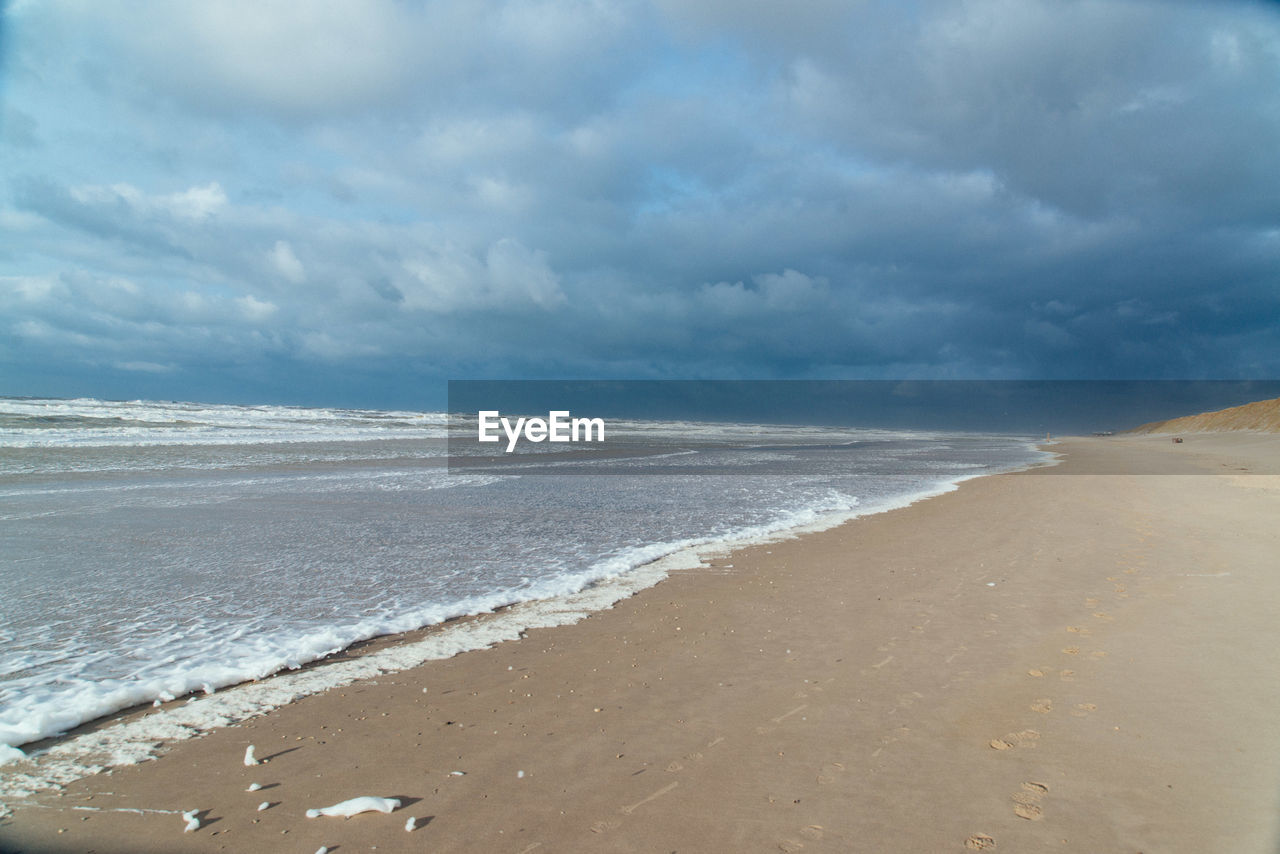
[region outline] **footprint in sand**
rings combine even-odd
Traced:
[[[1108,652],[1100,650],[1097,650],[1090,653],[1091,657],[1095,659],[1100,659],[1104,658],[1108,656]]]
[[[804,848],[804,843],[798,840],[792,839],[786,839],[778,841],[778,849],[788,854],[799,851]]]
[[[1039,669],[1030,669],[1027,671],[1027,675],[1033,677],[1040,678],[1044,676],[1044,672]]]
[[[994,749],[1003,751],[1019,747],[1035,747],[1040,737],[1039,733],[1034,730],[1024,730],[1014,733],[1010,733],[1001,738],[994,739],[989,742],[989,746]]]
[[[840,763],[830,763],[824,766],[817,777],[817,782],[821,785],[829,784],[835,781],[836,777],[845,770],[845,766]]]
[[[1014,803],[1013,812],[1019,817],[1033,821],[1040,821],[1043,817],[1043,809],[1039,803],[1048,792],[1048,785],[1036,782],[1023,782],[1020,791],[1013,793],[1011,797]]]
[[[1074,670],[1066,669],[1060,671],[1059,676],[1060,680],[1065,681],[1074,681],[1075,676],[1076,674]]]
[[[590,832],[598,834],[605,833],[616,829],[621,826],[621,822],[616,820],[603,820],[593,823],[590,827]]]
[[[1043,714],[1047,714],[1051,712],[1053,707],[1052,700],[1049,698],[1038,699],[1029,706],[1034,711]]]
[[[1086,636],[1091,634],[1091,630],[1085,627],[1075,626],[1067,626],[1066,629],[1067,632]]]
[[[1074,655],[1078,655],[1080,652],[1080,648],[1076,646],[1070,646],[1062,649],[1063,654]]]
[[[1039,804],[1029,804],[1015,803],[1013,811],[1018,817],[1034,821],[1040,821],[1043,817],[1043,811]]]
[[[1097,710],[1097,705],[1092,703],[1080,703],[1075,706],[1071,713],[1074,716],[1079,717],[1083,717]]]
[[[811,840],[819,840],[823,838],[824,834],[822,826],[818,825],[810,825],[800,830],[801,836]]]
[[[1114,617],[1104,612],[1093,612],[1092,616],[1102,621],[1109,622],[1114,621]]]
[[[665,770],[672,773],[675,773],[683,770],[683,764],[678,761],[673,761],[667,765]]]
[[[1086,607],[1090,608],[1094,608],[1098,607],[1101,603],[1101,599],[1094,597],[1090,597],[1085,600]]]
[[[977,851],[992,849],[996,848],[996,842],[992,837],[986,834],[974,834],[965,840],[965,848]]]

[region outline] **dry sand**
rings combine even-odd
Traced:
[[[1280,801],[1280,629],[1280,476],[1280,444],[1275,437],[1239,435],[1071,440],[1060,445],[1068,461],[1055,470],[976,479],[950,494],[814,535],[733,553],[707,569],[683,573],[575,626],[531,631],[525,639],[313,697],[253,721],[178,745],[160,760],[87,779],[16,810],[0,828],[0,850],[63,852],[316,851],[548,852],[945,851],[1275,852]],[[304,811],[360,795],[399,797],[404,805],[391,815],[306,819]],[[184,835],[179,815],[119,811],[201,809],[202,828]],[[268,763],[247,769],[241,759],[250,743]],[[1139,474],[1069,474],[1120,469]]]

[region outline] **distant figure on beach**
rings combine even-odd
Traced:
[[[1173,437],[1172,442],[1176,444],[1177,443],[1182,443],[1183,439],[1180,437]]]

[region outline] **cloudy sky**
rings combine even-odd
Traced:
[[[0,393],[399,406],[439,404],[445,378],[1280,378],[1280,5],[1242,0],[809,0],[800,4],[747,0],[425,0],[220,0],[212,3],[14,0],[4,6],[0,43]]]

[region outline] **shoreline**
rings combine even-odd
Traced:
[[[17,746],[36,763],[0,763],[0,815],[4,814],[5,802],[112,767],[134,764],[160,756],[177,741],[200,737],[212,729],[237,724],[308,696],[355,682],[412,668],[425,663],[515,640],[531,629],[573,624],[667,579],[674,573],[705,568],[712,559],[750,546],[768,544],[828,530],[866,516],[887,512],[951,492],[970,479],[1057,465],[1058,460],[1046,459],[1023,467],[950,477],[921,490],[848,509],[825,511],[804,522],[777,520],[752,532],[674,543],[661,542],[642,547],[663,553],[616,576],[594,580],[578,591],[548,598],[512,601],[486,611],[457,615],[417,628],[366,637],[296,667],[284,668],[263,677],[213,686],[213,690],[194,690],[170,699],[144,700],[79,723],[69,729]],[[1031,446],[1047,454],[1038,443]]]
[[[428,844],[448,850],[525,850],[509,833],[549,850],[644,850],[641,824],[666,842],[707,850],[845,849],[860,838],[875,846],[953,851],[984,834],[1009,844],[1055,819],[1092,815],[1054,780],[1025,779],[1048,787],[1048,795],[1020,789],[1045,821],[1011,811],[1008,791],[984,823],[966,794],[987,763],[1053,755],[1051,720],[1082,726],[1117,711],[1143,704],[1105,674],[1118,656],[1092,658],[1081,643],[1068,668],[1010,670],[1010,662],[1031,647],[1044,659],[1068,654],[1046,646],[1047,616],[1055,616],[1052,645],[1111,632],[1138,603],[1098,575],[1145,541],[1126,528],[1109,567],[1080,569],[1088,578],[1059,579],[1020,521],[1069,527],[1038,547],[1061,560],[1093,545],[1077,533],[1112,524],[1087,505],[1117,503],[1092,477],[1043,479],[1026,472],[975,478],[929,501],[858,519],[820,533],[748,547],[711,561],[704,572],[679,573],[571,626],[531,629],[520,644],[502,644],[304,698],[261,717],[179,745],[159,760],[76,782],[0,824],[0,843],[64,845],[36,850],[74,850],[91,825],[99,853],[129,837],[134,850],[246,850],[280,841],[406,850]],[[1211,513],[1275,507],[1269,478],[1177,478],[1107,478],[1146,505],[1181,514],[1186,492],[1212,494]],[[362,816],[345,823],[296,821],[302,810],[361,794],[407,797],[395,817]],[[1064,441],[1068,466],[1116,453],[1170,467],[1167,445],[1123,439]],[[206,829],[184,836],[175,816],[87,810],[68,828],[66,804],[90,797],[110,810],[204,808]],[[1039,694],[1065,694],[1094,678],[1094,700],[1032,696],[1018,711],[984,708],[988,700],[1035,685]],[[1193,787],[1218,815],[1237,814],[1249,798],[1233,792],[1233,805],[1171,768],[1170,782]],[[254,775],[277,780],[277,804],[257,816],[243,790]],[[1228,597],[1237,621],[1276,602],[1275,583],[1244,601]],[[1244,679],[1214,696],[1234,728],[1243,714]],[[1149,613],[1146,630],[1117,645],[1140,651],[1171,643]],[[923,821],[903,804],[927,793],[944,813]],[[1075,756],[1055,755],[1060,766],[1107,763],[1095,744]],[[1230,565],[1184,583],[1237,587]],[[1107,617],[1066,615],[1091,598],[1112,599]],[[1196,835],[1150,836],[1144,844],[1188,851]],[[248,742],[274,761],[261,769],[243,768],[239,758]],[[854,826],[846,814],[849,797],[879,805]],[[1275,461],[1274,448],[1234,452],[1246,466]],[[883,763],[922,738],[932,747],[890,768]],[[1211,556],[1230,550],[1206,529],[1195,547]],[[1254,689],[1275,692],[1264,663],[1252,660]],[[1006,750],[987,745],[1036,728],[1038,751],[1015,738]],[[1170,525],[1157,513],[1142,511],[1148,540]],[[1162,533],[1164,556],[1187,552],[1174,531]],[[1169,619],[1168,601],[1153,593],[1142,606]],[[431,821],[411,835],[401,828],[408,813]],[[1266,528],[1257,519],[1240,523],[1251,544]],[[1152,567],[1135,559],[1134,585],[1146,583]],[[1223,774],[1192,764],[1210,783],[1223,785]],[[1019,585],[1037,571],[1049,592]],[[1251,720],[1250,741],[1276,726]],[[1205,470],[1184,455],[1177,463],[1186,474]],[[752,847],[751,827],[774,835]],[[1149,762],[1130,756],[1131,770],[1150,772]],[[535,818],[554,804],[566,814]],[[1250,480],[1261,489],[1240,489],[1232,480]],[[201,780],[178,785],[196,767]],[[1082,843],[1077,821],[1069,850]],[[853,560],[859,577],[839,571]],[[959,675],[948,667],[973,660]],[[1259,820],[1243,825],[1265,835]],[[1163,668],[1192,666],[1160,659]]]

